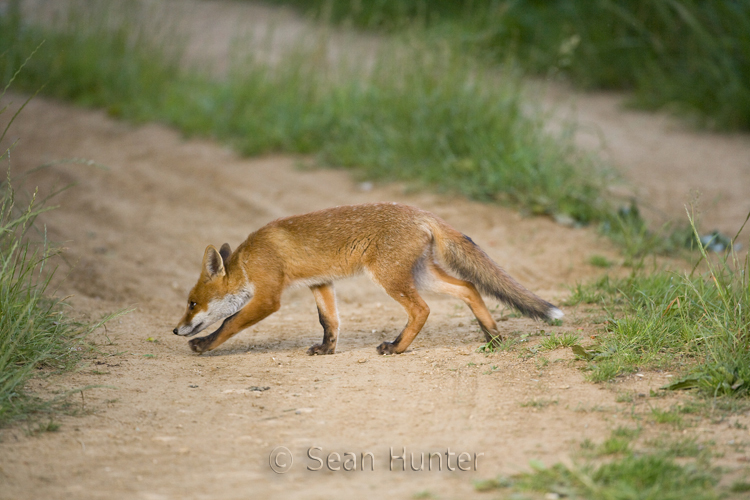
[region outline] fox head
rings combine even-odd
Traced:
[[[201,273],[197,282],[188,295],[187,308],[182,318],[173,331],[174,334],[184,336],[192,336],[200,332],[212,324],[235,314],[248,302],[252,295],[251,290],[243,289],[232,291],[228,282],[227,263],[232,251],[226,242],[218,251],[212,244],[206,248],[203,259]]]

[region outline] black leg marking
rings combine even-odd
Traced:
[[[403,332],[401,332],[393,342],[384,342],[380,344],[377,348],[377,353],[382,355],[389,354],[394,354],[396,347],[402,339]]]
[[[307,350],[308,355],[327,354],[333,354],[335,351],[336,341],[337,343],[336,333],[319,307],[318,308],[319,321],[324,331],[323,343],[315,345],[311,347]]]

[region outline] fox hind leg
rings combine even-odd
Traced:
[[[377,347],[378,354],[399,354],[404,352],[424,326],[430,311],[428,306],[418,292],[410,272],[407,278],[395,279],[384,282],[374,275],[374,280],[383,287],[388,294],[403,306],[407,313],[408,319],[406,326],[393,342],[384,342]]]
[[[431,261],[426,263],[427,270],[431,275],[426,287],[433,291],[450,295],[460,299],[465,302],[475,316],[488,342],[496,343],[502,340],[502,336],[498,330],[497,325],[486,306],[481,296],[476,289],[474,285],[470,282],[453,277],[447,273],[435,263]]]
[[[316,301],[320,323],[324,332],[323,343],[314,345],[308,349],[307,355],[328,354],[334,354],[338,336],[340,323],[336,305],[335,291],[333,285],[331,283],[310,287]]]

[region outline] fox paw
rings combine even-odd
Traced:
[[[388,342],[382,342],[377,348],[377,352],[382,355],[389,354],[396,354],[396,346],[394,343]]]
[[[311,347],[307,350],[307,354],[311,356],[314,355],[319,355],[334,354],[335,350],[335,345],[333,346],[326,344],[316,344]]]
[[[192,351],[200,354],[208,350],[211,340],[206,337],[196,338],[189,341],[189,345]]]
[[[495,335],[487,335],[485,336],[487,343],[494,347],[499,347],[504,340],[505,340],[503,336],[498,333],[493,334]]]

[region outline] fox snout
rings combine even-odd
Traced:
[[[176,335],[190,337],[198,333],[203,330],[204,322],[201,322],[196,325],[188,324],[186,325],[181,323],[181,324],[174,328],[172,332]]]

